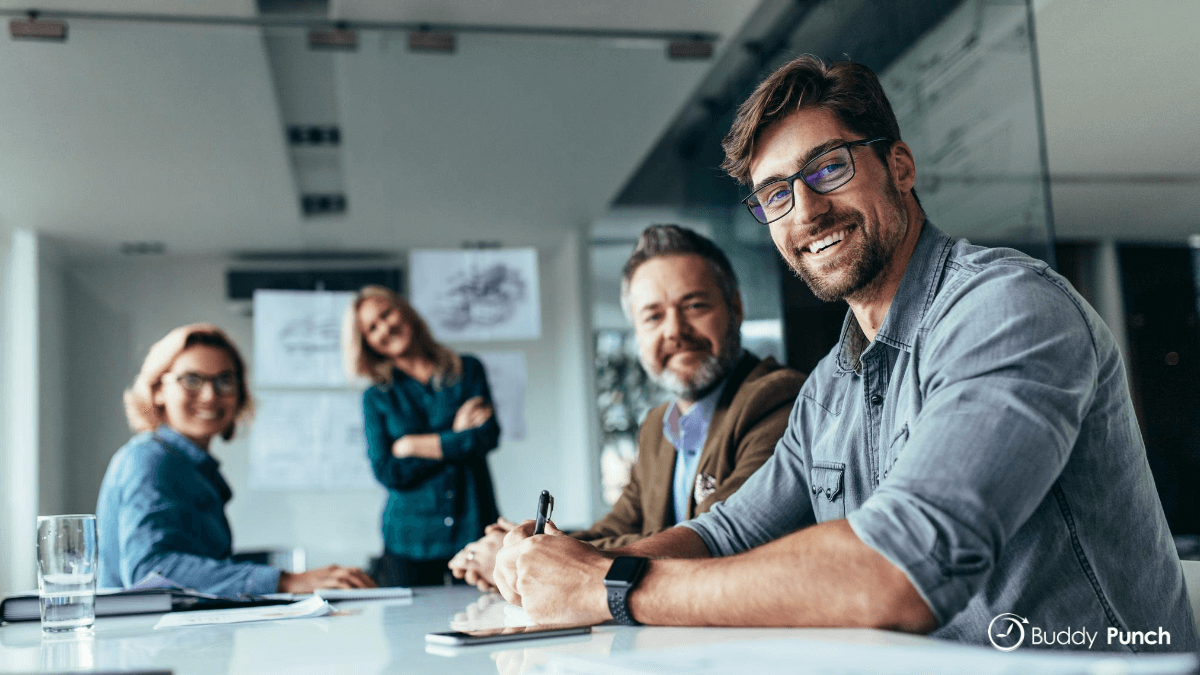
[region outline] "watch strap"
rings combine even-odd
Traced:
[[[628,597],[644,574],[644,573],[650,559],[631,556],[622,556],[616,560],[628,559],[636,560],[637,564],[633,569],[633,574],[627,579],[605,579],[607,600],[609,609],[615,622],[621,625],[637,626],[642,624],[633,617],[629,609]]]

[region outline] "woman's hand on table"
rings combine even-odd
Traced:
[[[484,537],[467,545],[452,558],[448,566],[456,578],[464,579],[468,583],[476,586],[480,591],[487,592],[495,590],[493,571],[496,554],[503,545],[504,536],[516,525],[501,518],[497,523],[487,526]]]
[[[357,568],[338,565],[330,565],[300,573],[281,572],[278,588],[280,592],[300,594],[308,593],[321,588],[372,588],[376,586],[375,582],[364,572]]]

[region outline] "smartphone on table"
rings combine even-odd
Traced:
[[[500,642],[589,634],[591,630],[591,625],[557,625],[551,624],[517,627],[508,627],[468,631],[455,631],[431,633],[426,635],[426,641],[433,644],[457,646],[465,646]]]

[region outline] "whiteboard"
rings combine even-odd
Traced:
[[[367,489],[378,487],[367,457],[362,408],[362,394],[351,391],[264,391],[256,394],[256,412],[250,431],[250,488],[260,490],[323,489]]]
[[[500,442],[525,440],[527,431],[525,410],[526,404],[527,370],[525,353],[518,351],[493,351],[474,354],[484,366],[492,395],[495,413],[501,428]]]
[[[356,295],[351,292],[255,290],[253,298],[254,365],[255,382],[258,387],[339,387],[348,384],[342,368],[341,345],[341,326],[343,314]]]

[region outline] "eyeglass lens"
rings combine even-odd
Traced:
[[[212,382],[215,394],[227,395],[235,393],[237,389],[237,377],[232,373],[221,373],[213,377],[209,377],[195,373],[186,373],[175,378],[184,389],[193,392],[197,392],[201,390],[206,382]]]
[[[843,185],[853,177],[854,167],[850,149],[844,145],[823,154],[806,164],[799,177],[815,191],[822,194],[829,192]],[[791,180],[782,180],[765,186],[755,193],[749,204],[751,212],[761,222],[765,224],[780,218],[792,209],[794,201],[794,194]]]

